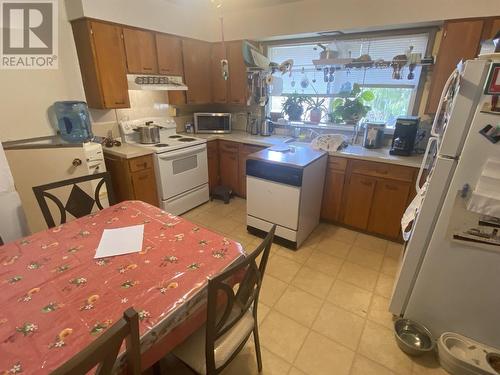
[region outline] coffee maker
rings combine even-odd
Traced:
[[[390,151],[390,154],[393,155],[410,156],[412,154],[414,147],[420,118],[416,116],[404,116],[397,118]]]

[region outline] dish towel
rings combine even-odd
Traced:
[[[488,159],[484,166],[477,184],[473,192],[472,193],[467,205],[467,209],[478,213],[496,217],[500,217],[500,160]]]
[[[347,137],[343,135],[339,134],[323,134],[325,135],[320,135],[312,140],[311,144],[312,148],[317,150],[332,151],[336,151],[347,146]]]

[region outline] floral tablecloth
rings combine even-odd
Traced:
[[[164,336],[189,315],[189,310],[202,304],[208,277],[221,271],[243,255],[242,246],[237,243],[143,202],[127,201],[96,213],[0,247],[0,374],[45,374],[56,368],[84,348],[121,317],[126,308],[133,307],[139,312],[140,320],[141,348],[143,352]],[[104,229],[145,224],[142,252],[109,258],[94,259],[95,252]]]

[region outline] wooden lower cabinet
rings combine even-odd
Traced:
[[[349,179],[348,183],[346,187],[344,213],[343,222],[345,224],[358,229],[367,230],[368,222],[370,215],[370,211],[375,188],[376,178],[356,174],[352,174]]]
[[[264,147],[246,144],[240,144],[239,149],[239,188],[238,195],[246,199],[246,162],[249,155],[262,150],[266,147]]]
[[[340,214],[342,202],[344,182],[345,182],[345,173],[333,169],[327,168],[325,180],[325,185],[323,195],[323,202],[321,210],[321,217],[324,219],[337,222],[340,220]]]
[[[400,231],[400,222],[407,205],[407,201],[410,191],[410,186],[412,186],[410,182],[406,182],[391,180],[381,180],[377,180],[371,208],[370,215],[368,222],[367,230],[390,238],[398,238]]]
[[[215,187],[220,185],[220,179],[219,158],[219,154],[218,141],[215,140],[207,142],[208,173],[209,183],[209,187],[210,193],[213,193]]]
[[[157,191],[153,162],[153,155],[148,155],[130,159],[121,158],[116,156],[106,155],[105,158],[106,167],[111,176],[113,188],[117,202],[128,200],[140,200],[151,204],[157,206],[159,205]]]
[[[322,219],[340,224],[395,240],[400,240],[400,220],[406,208],[414,195],[412,188],[418,171],[417,168],[408,167],[378,162],[351,159],[330,156],[327,167],[321,214]]]
[[[219,151],[220,181],[221,185],[228,187],[235,193],[239,196],[239,189],[240,185],[239,180],[239,152],[238,143],[229,141],[219,141]]]

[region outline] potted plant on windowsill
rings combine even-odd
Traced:
[[[303,113],[303,103],[306,102],[306,97],[296,93],[288,96],[282,105],[282,113],[288,116],[288,121],[301,121]]]
[[[371,107],[365,104],[374,100],[375,96],[372,91],[368,90],[362,91],[360,86],[354,83],[352,91],[343,97],[339,97],[332,101],[330,107],[331,111],[329,114],[331,122],[338,122],[339,120],[347,124],[357,124],[361,118],[363,118],[370,111]]]
[[[320,99],[319,97],[313,98],[308,97],[306,100],[307,105],[306,112],[309,112],[309,118],[312,123],[319,123],[321,120],[323,113],[323,111],[327,112],[327,109],[324,104],[326,100],[326,98],[324,98]]]

